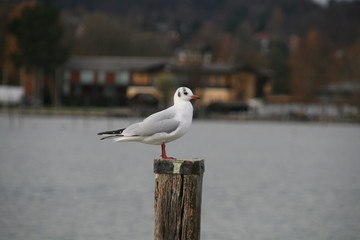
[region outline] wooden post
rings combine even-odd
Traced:
[[[204,168],[204,160],[196,159],[178,159],[174,160],[160,159],[154,159],[155,184],[155,230],[154,232],[155,240],[200,240],[201,201],[202,195],[202,183]]]

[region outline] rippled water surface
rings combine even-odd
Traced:
[[[204,177],[202,213],[202,239],[209,240],[227,239],[266,240],[329,240],[360,239],[360,125],[320,124],[312,123],[231,122],[219,121],[195,121],[189,134],[167,146],[168,155],[180,158],[204,158],[206,170]],[[160,156],[160,147],[135,143],[115,143],[100,141],[96,133],[103,130],[124,127],[136,119],[117,119],[66,117],[52,117],[48,118],[31,116],[24,117],[0,115],[0,239],[11,240],[70,240],[153,239],[153,194],[154,186],[153,159]]]

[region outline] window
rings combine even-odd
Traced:
[[[130,72],[124,71],[118,71],[116,74],[116,83],[119,85],[128,85],[130,76],[129,73]]]
[[[150,80],[148,74],[146,73],[134,73],[132,81],[132,84],[137,85],[146,85],[150,84]]]
[[[89,84],[93,83],[93,71],[89,70],[82,70],[80,73],[80,79],[81,83]]]
[[[106,83],[109,84],[114,84],[115,82],[115,73],[113,72],[107,72],[106,75]]]
[[[71,74],[70,78],[71,82],[79,82],[80,78],[80,75],[78,71],[71,71],[70,75]]]

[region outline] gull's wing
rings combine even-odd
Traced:
[[[151,122],[159,121],[167,119],[171,119],[175,117],[175,110],[174,106],[172,106],[168,108],[159,112],[157,112],[149,116],[142,121],[144,122],[152,121]]]
[[[144,136],[149,136],[153,135],[157,133],[170,133],[176,130],[178,127],[180,123],[179,121],[171,119],[165,119],[167,120],[163,120],[154,122],[143,122],[138,125],[139,126],[132,130],[133,135]]]
[[[153,135],[157,133],[168,133],[172,132],[176,130],[180,123],[180,122],[174,119],[175,114],[174,107],[169,108],[164,110],[153,114],[148,117],[141,122],[132,124],[123,131],[123,136],[149,136]]]

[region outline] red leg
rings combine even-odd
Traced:
[[[164,159],[174,159],[176,158],[168,157],[167,158],[166,151],[165,147],[166,149],[165,143],[162,143],[161,146],[162,152],[161,157]]]

